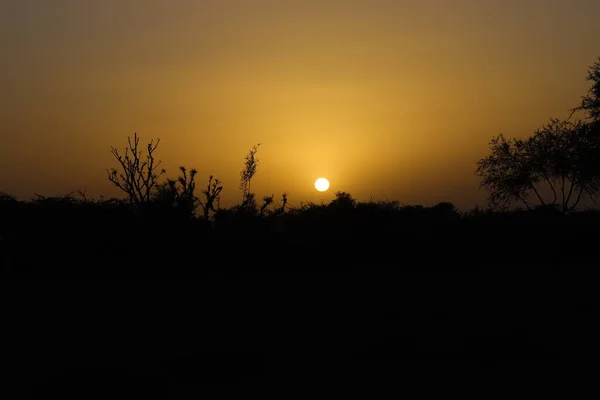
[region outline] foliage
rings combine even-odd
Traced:
[[[585,111],[590,119],[573,121],[552,119],[526,139],[507,139],[501,134],[493,138],[489,144],[490,154],[477,162],[476,175],[480,177],[480,185],[489,191],[489,206],[494,209],[507,209],[514,201],[521,202],[527,210],[537,205],[550,209],[558,207],[563,213],[572,212],[580,203],[584,196],[595,201],[600,191],[600,58],[589,70],[587,80],[592,81],[593,85],[578,107],[573,109],[571,115],[576,111]]]
[[[188,172],[185,166],[180,166],[180,176],[175,179],[168,179],[164,182],[157,185],[157,189],[153,197],[154,202],[164,207],[171,208],[177,211],[179,215],[185,218],[190,218],[194,215],[195,211],[199,204],[199,200],[194,194],[196,186],[195,178],[198,170],[192,169]]]
[[[341,191],[335,192],[335,199],[329,203],[328,207],[337,210],[348,210],[353,209],[356,205],[356,200],[352,197],[350,193],[345,192]]]
[[[528,140],[530,149],[531,167],[531,172],[535,180],[545,182],[552,192],[552,200],[544,201],[540,198],[541,206],[552,206],[557,204],[557,198],[561,200],[560,209],[565,212],[572,211],[579,203],[584,194],[594,199],[600,189],[600,166],[598,162],[600,155],[600,137],[597,123],[587,123],[579,121],[573,123],[554,119],[540,129]]]
[[[589,67],[587,78],[585,79],[593,84],[586,95],[582,96],[580,105],[571,110],[571,115],[578,111],[584,111],[588,117],[594,121],[600,120],[600,56],[598,59]]]
[[[530,207],[527,201],[527,197],[533,188],[531,177],[528,173],[526,144],[523,140],[515,139],[507,139],[501,134],[492,139],[490,143],[490,154],[486,157],[478,161],[477,166],[476,174],[481,177],[481,185],[485,187],[489,190],[489,202],[492,208],[497,209],[504,209],[510,205],[513,200],[520,200],[529,209]]]
[[[264,216],[266,211],[267,207],[273,203],[274,199],[274,194],[271,194],[273,195],[263,197],[263,203],[260,208],[260,216]]]
[[[528,209],[532,209],[531,194],[541,206],[555,206],[560,200],[560,209],[564,212],[573,211],[581,201],[583,195],[587,195],[594,200],[600,189],[600,166],[598,162],[600,155],[600,137],[597,124],[578,121],[574,123],[552,119],[548,124],[535,131],[534,135],[526,139],[505,139],[501,134],[490,141],[490,154],[477,162],[476,174],[481,177],[481,185],[488,189],[490,206],[496,209],[505,209],[514,201],[519,201]]]
[[[255,196],[251,191],[251,183],[252,179],[256,173],[260,160],[255,156],[261,143],[256,144],[258,145],[253,146],[245,157],[244,167],[240,173],[240,189],[242,192],[242,202],[240,209],[256,210],[256,205]]]

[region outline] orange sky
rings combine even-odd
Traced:
[[[487,144],[493,135],[526,136],[552,117],[566,117],[589,87],[585,79],[588,67],[600,54],[599,0],[425,0],[421,1],[257,0],[0,0],[0,189],[26,199],[36,193],[52,196],[83,188],[93,195],[119,195],[106,178],[105,168],[116,166],[108,147],[125,147],[128,135],[138,132],[144,142],[159,137],[162,141],[157,154],[172,175],[179,164],[198,168],[201,185],[212,173],[224,182],[223,205],[231,205],[240,198],[239,175],[245,154],[256,142],[264,143],[258,154],[261,164],[252,186],[258,196],[288,191],[291,202],[329,200],[337,190],[348,191],[357,199],[394,199],[407,204],[431,205],[448,200],[463,208],[485,204],[486,193],[478,189],[478,181],[473,173],[476,161],[487,154]],[[315,191],[312,182],[321,175],[330,179],[332,188],[325,195]]]

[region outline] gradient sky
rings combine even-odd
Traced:
[[[252,186],[258,196],[288,191],[291,202],[329,200],[337,190],[348,191],[357,199],[394,199],[406,204],[432,205],[440,201],[450,201],[462,208],[485,204],[486,193],[478,188],[474,162],[487,154],[488,141],[496,134],[525,137],[552,117],[565,117],[590,86],[585,80],[588,68],[600,54],[600,0],[213,0],[0,0],[0,190],[28,199],[35,193],[51,196],[86,188],[91,195],[121,195],[107,180],[105,169],[115,165],[109,146],[125,147],[127,137],[137,132],[143,141],[162,139],[157,154],[173,177],[179,164],[198,168],[201,184],[212,173],[224,182],[223,205],[231,205],[240,198],[239,175],[245,154],[256,142],[264,143],[258,154],[261,162]],[[331,190],[325,194],[317,193],[312,184],[319,175],[331,179]]]

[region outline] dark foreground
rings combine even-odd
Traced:
[[[185,247],[166,256],[94,256],[81,250],[59,253],[51,246],[24,263],[6,264],[2,285],[3,323],[2,362],[8,369],[7,381],[14,383],[25,393],[38,393],[44,398],[56,388],[86,388],[111,393],[125,383],[132,394],[159,393],[177,398],[180,392],[193,392],[207,385],[272,385],[286,383],[289,389],[325,382],[343,387],[414,384],[416,378],[439,382],[445,377],[472,377],[474,372],[493,375],[498,371],[524,376],[586,365],[600,356],[600,331],[596,324],[600,303],[599,278],[592,253],[541,259],[514,256],[512,261],[488,252],[488,258],[468,257],[449,245],[447,253],[429,246],[368,245],[351,242],[295,242],[277,244],[278,250],[250,253],[250,248],[238,243],[193,259],[206,267],[189,272]],[[43,264],[44,256],[53,263]]]

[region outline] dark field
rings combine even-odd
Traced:
[[[273,385],[285,383],[288,388],[324,382],[342,387],[400,385],[413,385],[421,381],[460,382],[451,377],[497,376],[498,372],[529,376],[589,365],[599,356],[597,317],[600,305],[597,250],[599,218],[596,212],[561,214],[542,210],[499,214],[477,212],[460,214],[452,208],[408,208],[392,211],[358,206],[340,210],[315,205],[303,214],[287,213],[207,224],[203,221],[143,220],[117,212],[72,214],[76,207],[65,213],[5,214],[2,247],[3,360],[8,380],[27,392],[46,396],[52,388],[91,388],[111,394],[125,383],[133,395],[163,393],[179,399],[179,394],[217,385]]]
[[[340,384],[409,381],[418,378],[500,370],[526,374],[530,369],[539,372],[592,361],[599,355],[597,319],[600,302],[597,268],[579,261],[532,266],[526,263],[500,263],[460,264],[459,260],[439,258],[439,263],[425,264],[418,259],[371,264],[341,256],[342,264],[335,264],[333,254],[326,264],[319,262],[312,248],[298,250],[298,265],[293,254],[280,253],[273,264],[241,265],[196,272],[185,279],[182,273],[162,276],[155,271],[119,279],[90,273],[71,278],[47,275],[6,278],[2,286],[4,310],[4,362],[10,366],[11,374],[33,390],[44,391],[51,387],[102,383],[105,388],[124,383],[136,383],[146,390],[193,390],[197,385],[298,383],[324,380]],[[71,263],[66,256],[63,266]]]

